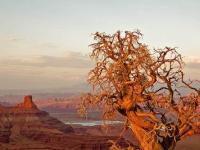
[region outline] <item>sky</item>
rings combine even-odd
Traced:
[[[198,0],[105,0],[0,0],[0,79],[1,89],[30,89],[59,88],[69,86],[76,86],[86,82],[87,73],[92,67],[88,54],[92,50],[87,46],[93,42],[92,34],[97,31],[111,34],[119,30],[123,31],[128,30],[132,31],[139,29],[144,35],[142,40],[152,48],[161,48],[167,46],[174,47],[178,47],[179,51],[185,58],[187,66],[186,71],[191,74],[192,78],[199,79],[200,73],[200,27],[200,1]]]

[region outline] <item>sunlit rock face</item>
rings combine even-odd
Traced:
[[[69,125],[65,125],[60,121],[52,117],[47,113],[39,110],[32,100],[32,96],[29,95],[24,97],[24,102],[15,106],[11,107],[5,107],[1,106],[0,109],[0,142],[7,143],[8,143],[13,140],[17,137],[20,137],[24,131],[29,131],[26,133],[33,131],[36,133],[43,131],[45,131],[49,133],[53,132],[64,133],[72,133],[74,132],[73,128]]]
[[[20,104],[17,105],[18,108],[27,109],[37,109],[37,106],[33,103],[32,98],[32,96],[30,95],[24,97],[24,102]]]
[[[15,106],[11,107],[0,107],[0,114],[1,124],[5,124],[3,123],[8,122],[12,125],[12,129],[15,128],[19,128],[20,131],[23,128],[29,127],[30,129],[34,127],[40,129],[44,128],[49,129],[53,129],[55,128],[63,132],[63,131],[68,132],[73,132],[73,128],[69,125],[66,125],[64,124],[60,121],[50,116],[49,115],[47,112],[39,110],[32,100],[32,96],[29,95],[24,97],[24,102]]]
[[[37,108],[32,99],[32,95],[24,96],[24,102],[15,106],[9,107],[0,106],[0,150],[3,149],[11,150],[34,149],[70,150],[108,150],[111,145],[108,141],[112,140],[115,141],[119,138],[116,136],[102,136],[87,134],[82,134],[78,133],[73,129],[71,125],[67,125],[63,123],[55,118],[51,117],[48,113]],[[128,146],[127,142],[123,139],[117,141],[123,148]]]

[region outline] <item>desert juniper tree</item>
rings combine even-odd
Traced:
[[[200,97],[199,82],[197,81],[185,80],[183,69],[184,64],[181,55],[177,52],[177,48],[166,47],[162,49],[158,49],[150,50],[147,45],[140,42],[142,35],[139,31],[129,32],[130,31],[121,32],[119,31],[112,35],[98,32],[94,34],[95,43],[91,44],[92,50],[91,56],[95,61],[96,65],[89,73],[88,81],[93,87],[93,92],[83,95],[81,104],[80,111],[84,112],[92,105],[101,105],[105,110],[104,117],[111,117],[115,112],[119,112],[122,115],[127,118],[129,127],[139,142],[141,149],[146,150],[169,150],[174,148],[177,142],[187,135],[194,134],[198,129],[200,116],[198,110]],[[193,87],[193,82],[196,82],[195,87]]]

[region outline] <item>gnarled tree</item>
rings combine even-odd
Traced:
[[[175,48],[166,47],[163,49],[150,50],[147,45],[144,44],[139,41],[142,35],[139,31],[133,32],[121,32],[119,31],[114,34],[110,35],[103,33],[95,33],[94,39],[97,43],[90,44],[93,50],[91,56],[96,62],[96,66],[90,71],[88,81],[93,87],[93,91],[83,96],[82,106],[80,110],[85,111],[91,105],[98,104],[105,107],[104,117],[110,117],[114,112],[118,112],[128,119],[128,125],[140,144],[141,149],[146,150],[167,150],[174,149],[176,142],[188,135],[196,133],[198,131],[200,115],[198,111],[200,96],[200,89],[193,87],[193,81],[185,81],[183,69],[184,64],[181,56]],[[183,87],[186,92],[182,92]]]

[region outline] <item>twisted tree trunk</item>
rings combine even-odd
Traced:
[[[129,121],[130,127],[134,135],[138,141],[142,150],[173,150],[175,147],[176,143],[173,136],[172,138],[169,137],[163,138],[161,143],[158,139],[158,135],[154,134],[150,131],[146,131],[145,129],[148,125],[148,127],[153,126],[148,123],[149,122],[141,121],[141,118],[136,115],[135,114],[134,112],[130,112],[127,117]]]

